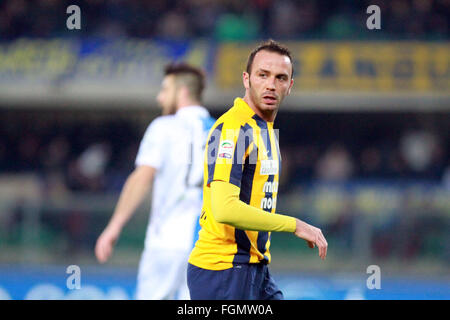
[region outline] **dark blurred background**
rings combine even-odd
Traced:
[[[209,0],[155,0],[151,1],[131,0],[97,0],[75,1],[39,0],[35,1],[9,0],[1,3],[1,16],[0,34],[2,38],[12,40],[22,37],[65,37],[69,35],[66,28],[66,9],[69,5],[76,4],[82,9],[83,29],[74,36],[119,37],[132,37],[160,39],[172,39],[205,38],[219,40],[257,40],[261,38],[273,37],[280,40],[293,39],[374,39],[448,40],[449,30],[449,0],[425,0],[365,1],[338,0],[332,2],[324,0],[298,0],[254,0],[248,1],[228,0],[213,1]],[[367,18],[366,9],[371,5],[378,5],[382,13],[382,31],[370,34],[363,29]]]
[[[249,52],[262,40],[272,38],[290,46],[295,61],[294,90],[282,105],[274,125],[279,129],[283,165],[277,211],[298,217],[321,227],[329,243],[327,262],[323,262],[304,243],[287,234],[272,234],[273,272],[278,275],[287,298],[357,299],[450,298],[450,87],[449,0],[338,1],[210,0],[169,1],[102,1],[10,0],[0,2],[0,298],[67,297],[132,298],[137,265],[143,244],[150,199],[125,228],[111,262],[99,268],[93,253],[95,242],[111,215],[126,177],[133,169],[137,148],[147,125],[160,113],[155,100],[165,64],[173,60],[183,60],[202,67],[207,75],[208,83],[204,103],[217,118],[230,107],[234,97],[243,95],[241,77]],[[88,271],[92,291],[77,296],[64,287],[65,268],[73,263]],[[369,290],[366,286],[368,265],[378,265],[386,282],[382,290]],[[367,7],[376,4],[381,9],[381,30],[370,30],[366,27]],[[81,30],[68,30],[66,8],[74,3],[81,9]],[[52,290],[38,287],[47,282],[53,283]]]

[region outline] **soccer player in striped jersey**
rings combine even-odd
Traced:
[[[289,50],[271,39],[257,48],[250,54],[246,70],[242,75],[246,95],[242,98],[236,98],[233,106],[215,122],[209,134],[205,154],[202,214],[200,218],[201,232],[189,258],[188,273],[188,285],[192,299],[283,299],[283,295],[269,273],[268,265],[271,261],[270,248],[270,235],[273,231],[294,233],[298,237],[305,240],[311,248],[318,246],[320,258],[325,259],[327,251],[327,243],[321,230],[296,218],[276,213],[276,206],[281,160],[277,136],[273,128],[273,124],[281,102],[289,94],[293,84],[293,69],[292,60]]]
[[[152,207],[146,234],[145,245],[139,265],[136,294],[136,299],[190,299],[186,280],[187,260],[198,232],[197,226],[202,204],[203,156],[207,135],[215,119],[211,118],[208,111],[200,104],[204,87],[204,76],[200,70],[192,66],[181,63],[167,66],[161,89],[157,98],[159,104],[163,110],[163,115],[155,119],[148,127],[141,142],[135,163],[136,168],[127,179],[111,220],[97,241],[95,252],[99,262],[103,263],[107,261],[120,234],[122,229],[146,196],[147,192],[152,184]]]

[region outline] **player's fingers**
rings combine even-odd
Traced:
[[[104,241],[100,240],[98,244],[98,252],[97,257],[100,263],[105,263],[108,258],[110,254],[110,249],[108,245]]]
[[[319,251],[319,255],[321,259],[323,259],[324,251],[324,249],[322,243],[319,243],[318,245]]]
[[[326,240],[324,239],[323,238],[324,246],[324,259],[325,259],[327,254],[328,244]]]
[[[98,262],[102,264],[106,261],[105,260],[103,253],[100,253],[97,257]]]
[[[103,255],[103,263],[107,261],[111,255],[112,251],[112,246],[108,243],[109,244],[105,244]]]
[[[307,243],[310,248],[314,248],[315,246],[314,242],[310,241],[307,241]]]
[[[326,258],[327,252],[327,245],[326,241],[322,240],[321,239],[322,253],[322,259],[324,260]]]
[[[105,257],[104,248],[100,245],[99,245],[97,250],[96,252],[97,260],[101,263],[103,263],[105,259],[103,258]]]
[[[317,234],[316,234],[315,238],[315,242],[314,240],[316,247],[317,245],[318,251],[319,256],[321,256],[321,248],[319,239]]]
[[[327,252],[327,246],[328,246],[327,242],[324,237],[323,234],[319,228],[318,231],[318,247],[320,243],[320,253],[319,253],[321,258],[324,259],[325,259]]]
[[[101,244],[99,240],[98,239],[95,247],[95,254],[97,258],[98,261],[101,262],[102,256],[101,248]]]
[[[322,249],[324,249],[322,240],[320,239],[319,235],[317,235],[316,244],[318,248],[319,257],[322,259],[323,259],[324,250]]]

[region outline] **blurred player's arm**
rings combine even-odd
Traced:
[[[312,226],[296,218],[285,215],[274,213],[269,213],[261,209],[250,206],[239,199],[240,188],[230,183],[224,181],[216,180],[211,183],[211,207],[214,218],[217,222],[227,224],[242,230],[267,231],[292,232],[298,237],[305,240],[311,248],[318,247],[319,251],[319,256],[324,260],[327,252],[327,243],[320,229]]]
[[[140,165],[129,175],[122,190],[117,204],[113,214],[107,226],[98,239],[96,244],[95,251],[96,256],[99,262],[103,263],[107,261],[111,255],[115,244],[120,235],[122,229],[138,208],[147,194],[153,181],[156,169],[150,166],[144,165]]]

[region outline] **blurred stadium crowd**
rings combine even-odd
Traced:
[[[127,176],[132,169],[138,146],[141,132],[136,132],[131,123],[118,123],[104,124],[100,127],[95,128],[78,123],[73,123],[63,127],[45,120],[30,121],[30,117],[24,116],[24,118],[12,120],[2,116],[2,127],[0,137],[0,172],[7,173],[26,173],[39,172],[39,176],[47,191],[60,190],[57,192],[79,191],[92,192],[119,191]],[[23,123],[25,131],[17,132],[17,123]]]
[[[366,122],[369,117],[362,114],[350,118],[343,116],[317,113],[313,115],[302,115],[301,126],[297,126],[288,119],[289,115],[281,112],[276,124],[280,129],[283,166],[281,188],[287,190],[296,185],[315,181],[343,183],[356,180],[417,181],[436,183],[450,189],[450,134],[444,119],[428,126],[422,125],[410,118],[393,114],[380,117],[370,125]],[[113,121],[103,120],[100,124],[92,125],[87,122],[74,121],[62,124],[50,119],[44,115],[46,111],[41,111],[42,118],[34,119],[32,115],[24,113],[12,116],[2,116],[0,122],[0,172],[11,172],[16,173],[39,172],[47,187],[75,191],[98,192],[118,192],[128,174],[132,170],[140,139],[143,133],[132,121],[121,119]],[[321,130],[326,121],[328,131]],[[22,126],[21,131],[17,131],[18,122]]]
[[[150,1],[136,0],[131,1],[119,0],[84,0],[75,2],[82,10],[82,27],[80,32],[71,36],[122,37],[135,37],[173,39],[183,39],[195,37],[212,38],[218,40],[251,40],[270,37],[275,37],[280,40],[317,38],[336,39],[372,37],[386,39],[446,39],[449,35],[449,23],[450,5],[448,0],[388,0],[364,1],[342,0],[335,1],[319,0],[314,1],[304,0],[253,0],[249,1],[231,0],[154,0]],[[5,0],[0,5],[0,38],[9,39],[20,37],[56,37],[67,34],[65,19],[67,18],[66,9],[74,1],[44,0],[31,1],[21,0]],[[368,5],[378,4],[382,13],[382,29],[375,33],[364,32]]]

